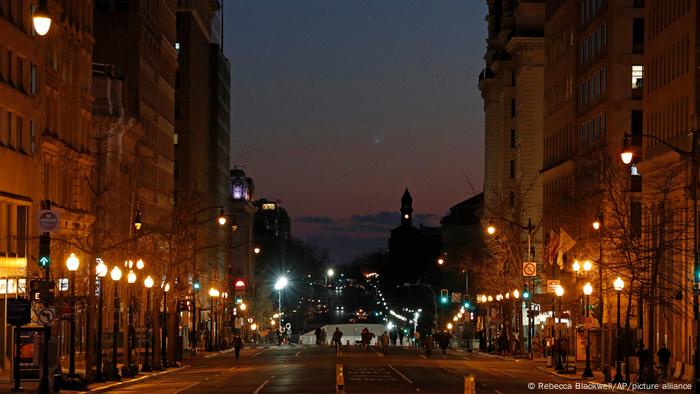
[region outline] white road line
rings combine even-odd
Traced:
[[[403,374],[391,365],[390,364],[386,364],[404,379],[411,384],[414,384],[414,382],[413,382]]]
[[[269,350],[270,349],[265,349],[261,351],[252,355],[251,358],[253,358]]]
[[[503,394],[503,393],[497,390],[495,390],[493,391],[497,394]]]
[[[231,368],[227,371],[231,372],[238,368],[239,367],[235,366]]]
[[[271,379],[269,379],[265,381],[252,393],[254,394],[258,394],[263,387],[269,383]]]
[[[512,378],[518,378],[514,375],[503,371],[491,371],[497,374],[502,374]]]
[[[427,359],[427,357],[425,355],[421,354],[420,353],[420,357],[425,358],[423,359]]]
[[[203,382],[196,382],[189,385],[184,388],[181,389],[174,392],[174,394],[178,394],[187,390]]]
[[[302,350],[298,351],[294,356],[294,357],[298,357],[302,351]]]
[[[448,368],[444,367],[440,367],[444,370],[451,373],[456,374],[457,374],[457,372]]]
[[[381,352],[375,351],[375,353],[376,353],[378,357],[384,357],[383,354],[379,353]]]

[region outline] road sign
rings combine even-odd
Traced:
[[[523,276],[532,277],[536,276],[536,262],[528,261],[524,262],[523,263]]]
[[[557,288],[560,284],[560,280],[547,280],[547,292],[550,293],[555,293]]]
[[[50,325],[54,320],[56,315],[56,311],[55,308],[40,308],[37,313],[38,319],[40,324],[46,326],[46,325]]]
[[[59,230],[60,225],[59,216],[56,211],[48,210],[38,210],[38,220],[39,228],[41,232],[53,232]]]
[[[451,299],[452,303],[461,303],[462,301],[462,294],[457,292],[453,292],[451,295]]]
[[[6,300],[7,304],[7,320],[9,324],[16,326],[23,326],[31,321],[31,303],[29,300],[18,298],[11,298]]]

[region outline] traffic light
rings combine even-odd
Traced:
[[[40,235],[39,244],[39,257],[38,262],[41,267],[45,269],[49,267],[51,262],[50,255],[50,249],[51,239],[49,233],[44,233]]]
[[[194,292],[198,292],[199,291],[201,286],[198,280],[195,280],[193,283],[193,288]]]
[[[528,300],[530,297],[529,289],[527,284],[525,284],[524,287],[522,295],[523,299]]]
[[[440,302],[443,304],[447,304],[449,299],[449,294],[448,296],[449,291],[446,289],[442,289],[441,291]]]
[[[242,298],[239,296],[235,298],[235,303],[237,304],[241,304],[242,302]]]
[[[471,309],[471,302],[470,297],[469,295],[465,295],[464,304],[464,308],[468,310]]]

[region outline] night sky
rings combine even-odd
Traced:
[[[280,199],[293,219],[293,234],[329,249],[335,261],[345,262],[354,255],[387,247],[388,230],[399,223],[400,198],[406,185],[414,197],[415,224],[436,225],[450,207],[483,189],[483,108],[477,85],[485,45],[487,8],[481,0],[225,0],[225,51],[232,63],[232,164],[243,165],[256,184],[256,198]]]

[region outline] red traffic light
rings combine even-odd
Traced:
[[[244,289],[246,286],[245,282],[241,279],[237,279],[235,282],[235,288],[238,289]]]

